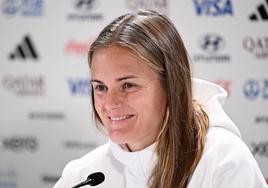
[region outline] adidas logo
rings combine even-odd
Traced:
[[[265,3],[261,4],[260,3],[257,7],[257,11],[256,12],[251,14],[249,17],[249,19],[253,21],[257,21],[261,20],[266,21],[268,20],[268,0],[265,0]],[[266,3],[266,7],[265,5]]]
[[[26,35],[23,39],[21,43],[16,47],[15,51],[10,54],[9,57],[11,60],[20,59],[26,60],[27,59],[38,59],[38,55],[35,49],[32,41],[29,35]]]

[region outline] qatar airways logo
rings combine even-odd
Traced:
[[[44,94],[44,78],[41,76],[33,76],[25,75],[19,76],[7,75],[2,78],[2,84],[5,89],[9,91],[18,96],[40,96]]]
[[[141,9],[146,10],[154,10],[159,12],[163,14],[168,14],[168,8],[169,0],[127,0],[126,2],[126,6],[130,9],[134,11],[141,10]]]
[[[263,59],[268,59],[268,36],[263,36],[265,37],[254,37],[256,38],[250,37],[245,37],[243,40],[243,46],[246,51],[250,53],[257,58],[260,59],[265,60]]]

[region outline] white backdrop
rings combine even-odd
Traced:
[[[225,109],[241,131],[244,140],[247,144],[258,162],[265,177],[268,178],[268,38],[268,0],[246,0],[242,1],[228,0],[119,0],[115,1],[101,0],[60,0],[56,1],[48,0],[0,0],[0,7],[0,153],[0,188],[45,188],[52,187],[68,161],[81,156],[107,140],[97,132],[91,117],[89,71],[87,63],[87,51],[91,42],[105,25],[118,16],[128,12],[134,12],[140,9],[153,9],[168,15],[175,24],[187,47],[191,61],[194,76],[218,83],[224,87],[229,93],[229,97],[225,105]]]

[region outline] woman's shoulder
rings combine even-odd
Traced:
[[[247,146],[240,137],[229,131],[221,127],[211,127],[207,135],[206,140],[204,151],[202,156],[194,172],[190,182],[190,187],[194,187],[197,185],[202,185],[201,187],[244,187],[255,188],[264,187],[265,183],[263,176],[255,159]],[[242,181],[246,178],[247,182]]]
[[[119,184],[122,183],[122,177],[120,176],[120,172],[122,172],[122,165],[117,162],[114,158],[111,152],[110,147],[110,143],[107,143],[101,146],[100,146],[78,159],[73,160],[68,163],[63,170],[61,178],[58,181],[54,187],[55,188],[63,188],[68,187],[71,185],[75,185],[87,179],[88,175],[97,172],[101,172],[106,175],[110,173],[112,173],[117,176],[118,181],[120,178],[120,182],[114,182],[109,176],[105,177],[106,181],[102,183],[103,187],[108,187],[109,183]]]
[[[209,154],[212,152],[216,152],[220,151],[220,153],[230,154],[234,154],[236,153],[235,151],[250,153],[250,151],[249,149],[243,140],[238,136],[232,132],[222,127],[210,127],[206,137],[206,141],[204,155]]]
[[[205,146],[203,154],[202,159],[208,161],[215,161],[216,165],[218,166],[224,163],[232,163],[233,167],[239,166],[242,163],[244,163],[251,166],[255,166],[257,165],[256,161],[247,145],[246,144],[240,137],[233,133],[228,130],[221,127],[211,127],[207,135],[206,140]]]
[[[74,160],[74,163],[85,163],[83,162],[91,160],[96,161],[101,160],[107,156],[109,154],[110,150],[110,143],[106,143],[106,144],[101,145],[92,150],[83,156],[78,159]]]
[[[71,161],[65,166],[64,171],[70,171],[70,169],[74,170],[75,169],[83,168],[86,166],[90,166],[100,164],[102,163],[109,158],[110,148],[109,143],[106,143],[106,144],[99,146],[78,159],[75,159]]]

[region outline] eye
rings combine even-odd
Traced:
[[[108,90],[108,89],[105,85],[99,84],[100,85],[96,85],[94,88],[95,91],[100,92],[104,92]]]
[[[122,88],[124,90],[128,90],[133,89],[137,87],[137,85],[133,83],[125,82],[127,83],[123,83]]]

